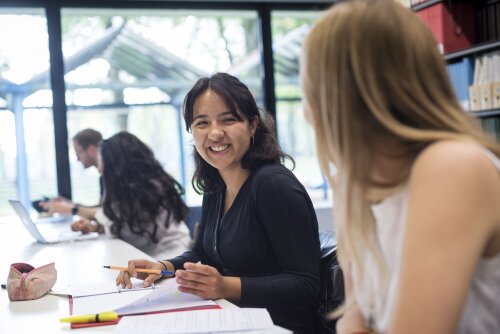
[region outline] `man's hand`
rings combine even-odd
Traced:
[[[45,202],[41,202],[40,204],[45,210],[51,214],[58,213],[62,215],[70,215],[72,214],[72,210],[75,205],[75,204],[67,199],[59,197]]]

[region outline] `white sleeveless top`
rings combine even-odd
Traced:
[[[190,233],[186,224],[182,221],[178,224],[171,215],[168,228],[164,226],[167,213],[164,209],[157,218],[157,223],[158,227],[157,232],[158,243],[153,243],[148,236],[140,236],[132,233],[126,224],[122,228],[122,239],[156,259],[160,260],[172,258],[180,255],[191,248],[191,242]],[[102,208],[99,208],[95,216],[97,221],[103,225],[107,236],[114,237],[110,230],[113,223],[104,213]]]
[[[389,270],[388,283],[373,281],[377,268],[373,259],[367,259],[365,263],[366,277],[362,284],[366,293],[356,296],[357,303],[365,318],[377,331],[382,332],[387,330],[389,323],[389,319],[395,300],[397,277],[402,250],[402,239],[409,198],[408,188],[371,207],[375,219],[378,241]],[[477,265],[460,320],[457,333],[464,334],[481,334],[500,333],[500,253],[493,257],[481,259]],[[484,153],[488,156],[500,172],[500,160],[489,151],[483,149]],[[374,303],[370,305],[370,296],[376,296]],[[353,273],[354,279],[360,279],[357,275]]]

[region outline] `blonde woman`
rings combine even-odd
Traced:
[[[374,331],[378,333],[500,333],[500,207],[499,146],[482,132],[476,121],[461,110],[449,82],[444,63],[430,32],[412,12],[391,0],[353,0],[334,5],[314,27],[306,40],[301,74],[304,92],[306,116],[315,128],[320,163],[334,190],[335,217],[340,259],[346,274],[346,304],[337,327],[339,333],[360,333]]]

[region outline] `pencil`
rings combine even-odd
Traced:
[[[149,269],[135,268],[134,270],[137,272],[154,274],[169,275],[173,275],[174,273],[170,271],[153,269]],[[128,271],[128,268],[126,267],[114,266],[103,266],[104,268],[113,270]]]

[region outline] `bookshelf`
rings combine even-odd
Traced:
[[[413,11],[418,11],[425,8],[429,7],[438,3],[440,3],[445,1],[447,0],[430,0],[414,5],[411,6],[411,7]]]
[[[411,8],[430,28],[443,51],[443,57],[447,64],[448,73],[459,101],[464,109],[479,119],[485,130],[493,135],[500,141],[500,40],[500,0],[429,0],[417,3],[417,0],[410,0]]]
[[[460,59],[466,56],[475,56],[486,53],[492,51],[500,50],[500,39],[495,41],[485,42],[472,46],[468,48],[449,53],[444,55],[444,59],[447,61],[451,61],[455,60]]]
[[[472,112],[475,116],[479,118],[484,119],[492,117],[496,117],[500,116],[500,108],[498,108],[496,109],[484,110],[476,112]]]

